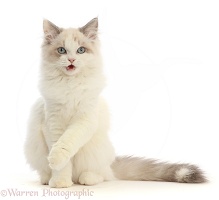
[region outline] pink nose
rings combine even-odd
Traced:
[[[69,59],[70,63],[72,63],[76,60],[75,59],[69,58],[68,61]]]

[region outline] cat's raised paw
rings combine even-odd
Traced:
[[[69,162],[70,158],[70,154],[66,149],[66,148],[60,146],[55,144],[52,148],[48,157],[49,165],[51,169],[60,170],[65,167],[68,162]]]

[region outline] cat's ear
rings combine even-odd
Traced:
[[[44,19],[43,24],[44,36],[45,40],[47,43],[51,43],[53,39],[54,40],[57,36],[59,33],[60,35],[61,30],[62,29],[58,27],[54,24],[48,20]]]
[[[79,27],[79,31],[83,33],[84,35],[90,39],[95,40],[97,38],[98,32],[98,18],[95,18],[90,21],[84,26],[80,28]]]

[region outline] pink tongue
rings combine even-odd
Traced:
[[[69,66],[65,68],[68,70],[72,70],[76,67],[73,65],[69,65]]]

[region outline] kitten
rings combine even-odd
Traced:
[[[44,32],[44,41],[42,47],[42,59],[41,70],[40,91],[42,96],[33,107],[29,122],[27,138],[25,144],[25,153],[27,161],[33,169],[38,171],[42,184],[49,184],[50,187],[58,187],[56,188],[68,187],[75,183],[87,185],[92,185],[109,180],[124,179],[122,180],[163,181],[181,182],[192,183],[199,183],[207,181],[202,172],[196,165],[184,164],[173,164],[158,162],[156,160],[133,157],[116,157],[113,147],[107,134],[109,127],[109,115],[106,104],[100,95],[105,85],[105,79],[103,74],[101,56],[99,47],[98,32],[98,19],[94,18],[84,26],[77,29],[71,28],[67,29],[59,28],[48,20],[44,20],[43,26]]]

